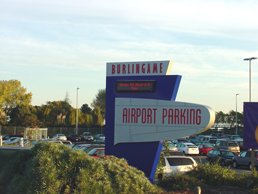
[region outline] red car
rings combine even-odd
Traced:
[[[103,147],[99,147],[91,149],[88,153],[88,155],[93,157],[96,158],[101,158],[105,157],[105,148]]]
[[[205,144],[201,144],[198,146],[199,150],[199,154],[202,155],[207,155],[207,154],[209,151],[214,149],[213,145],[209,143],[203,143]]]

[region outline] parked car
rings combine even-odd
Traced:
[[[196,144],[195,145],[200,143],[200,141],[197,135],[193,136],[192,135],[189,139],[189,142],[194,143],[192,144]]]
[[[178,151],[183,152],[185,154],[193,154],[197,155],[199,154],[199,150],[197,146],[192,143],[188,142],[186,143],[179,143],[178,146]]]
[[[202,142],[207,142],[212,138],[214,138],[212,136],[208,135],[204,135],[200,137],[199,136],[199,140]]]
[[[217,163],[221,165],[222,166],[226,166],[231,167],[232,163],[233,163],[233,159],[235,155],[234,153],[230,151],[226,151],[216,149],[209,151],[207,154],[207,160],[211,163]]]
[[[55,140],[60,140],[63,141],[61,140],[66,141],[67,139],[67,137],[63,134],[55,134],[52,139]]]
[[[215,137],[213,137],[207,142],[213,145],[213,147],[215,147],[217,140],[217,138]]]
[[[91,149],[88,153],[88,155],[93,157],[96,158],[105,157],[105,148],[103,147],[98,147]]]
[[[90,144],[90,146],[86,146],[81,149],[83,151],[87,153],[89,153],[92,149],[97,148],[103,148],[106,146],[103,144]]]
[[[94,138],[91,134],[90,132],[83,132],[83,134],[82,135],[84,140],[87,141],[93,141],[94,139]]]
[[[178,151],[177,145],[173,143],[168,143],[168,149],[171,151]]]
[[[97,142],[103,142],[104,144],[105,140],[105,135],[103,134],[97,134],[94,136],[94,140]]]
[[[165,153],[168,153],[164,155],[173,156],[185,156],[185,154],[181,152],[177,151],[170,151]]]
[[[211,136],[219,138],[221,138],[226,134],[220,133],[214,133],[212,134],[211,135]]]
[[[231,140],[238,140],[243,138],[239,135],[230,135],[229,138]]]
[[[161,161],[163,173],[162,174],[158,174],[159,179],[163,179],[161,178],[166,177],[176,174],[183,173],[193,170],[198,165],[197,163],[192,157],[188,156],[165,156]]]
[[[168,150],[173,151],[178,151],[177,144],[174,143],[170,141],[165,141],[167,142],[164,142],[162,149],[163,150],[165,150],[167,148],[165,147],[166,145]]]
[[[3,144],[9,145],[12,144],[18,144],[21,138],[22,137],[12,137],[6,140],[3,140]]]
[[[68,136],[67,139],[68,140],[72,142],[78,142],[82,141],[82,137],[80,135],[74,134],[72,134]]]
[[[219,140],[216,144],[215,147],[220,150],[229,151],[239,154],[240,152],[240,147],[236,142],[223,139]]]
[[[212,144],[208,143],[205,143],[198,145],[199,150],[199,154],[202,155],[207,155],[207,154],[209,151],[214,149],[214,146]]]
[[[61,143],[69,147],[72,147],[73,145],[71,141],[67,140],[60,141],[63,142]]]
[[[180,139],[176,139],[177,143],[188,143],[190,141],[188,139],[184,138],[178,138]]]
[[[92,145],[87,143],[83,143],[81,144],[74,144],[72,147],[72,149],[76,150],[80,150],[86,147],[90,147]]]
[[[240,166],[244,166],[250,168],[248,169],[252,169],[251,158],[251,151],[249,150],[247,151],[242,151],[238,156],[236,155],[233,159],[233,166],[234,168],[238,168]],[[258,150],[254,150],[255,164],[256,169],[258,166]]]
[[[21,135],[10,135],[6,134],[8,135],[3,135],[2,139],[3,141],[6,140],[10,139],[12,137],[17,137],[22,138],[25,136]]]
[[[240,149],[240,151],[243,151],[244,150],[243,139],[235,139],[234,142],[235,142],[239,145]]]

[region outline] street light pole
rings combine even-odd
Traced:
[[[237,107],[237,96],[240,94],[236,94],[236,130],[235,134],[237,135],[238,131],[238,120]]]
[[[245,58],[242,60],[249,61],[249,102],[251,102],[251,61],[257,59],[256,57],[252,57],[248,58]]]
[[[75,133],[77,136],[78,132],[78,92],[79,88],[77,86],[76,93],[76,128]]]

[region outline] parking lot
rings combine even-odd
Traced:
[[[227,145],[239,146],[238,148],[234,148],[232,153],[237,155],[239,150],[240,144],[234,143],[235,142],[241,142],[241,137],[237,136],[232,136],[227,135],[218,137],[210,135],[200,135],[190,138],[181,138],[181,139],[165,141],[167,145],[163,147],[163,151],[167,149],[179,152],[185,155],[190,156],[195,159],[197,163],[202,163],[212,162],[208,153],[212,150],[219,150],[222,152],[226,152],[231,153],[231,147],[221,148],[219,147],[221,143],[226,144],[223,142],[234,142]],[[20,149],[30,149],[30,147],[41,141],[51,142],[63,144],[68,146],[75,150],[80,150],[95,157],[101,157],[105,156],[104,149],[105,145],[104,143],[105,141],[103,133],[93,137],[91,134],[85,132],[82,136],[75,135],[71,135],[67,137],[63,134],[57,134],[51,138],[47,139],[43,139],[39,141],[32,141],[28,146],[24,143],[23,147],[19,142],[15,142],[15,144],[10,144],[4,143],[1,149],[7,149],[11,150]],[[251,173],[247,166],[238,166],[237,168],[233,168],[231,157],[229,165],[224,166],[235,170],[239,173]],[[215,160],[220,161],[222,158],[222,156],[218,156]],[[226,157],[227,161],[230,159]]]
[[[231,168],[231,169],[236,171],[236,172],[240,174],[243,173],[251,174],[251,172],[248,168],[247,170],[247,167],[240,167],[236,169],[237,168],[232,168],[232,166],[228,167]],[[202,163],[203,164],[208,162],[207,160],[207,156],[203,156],[197,155],[194,156],[193,154],[192,156],[198,163]]]

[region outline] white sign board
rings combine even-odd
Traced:
[[[115,144],[126,142],[147,142],[173,139],[201,132],[210,128],[214,124],[215,118],[215,112],[210,109],[209,107],[202,105],[190,103],[160,100],[129,98],[115,98]]]
[[[171,72],[172,67],[172,63],[168,60],[166,61],[152,61],[132,62],[123,62],[107,63],[106,69],[107,75],[107,77],[112,76],[145,76],[150,75],[148,76],[155,75],[169,75]]]

